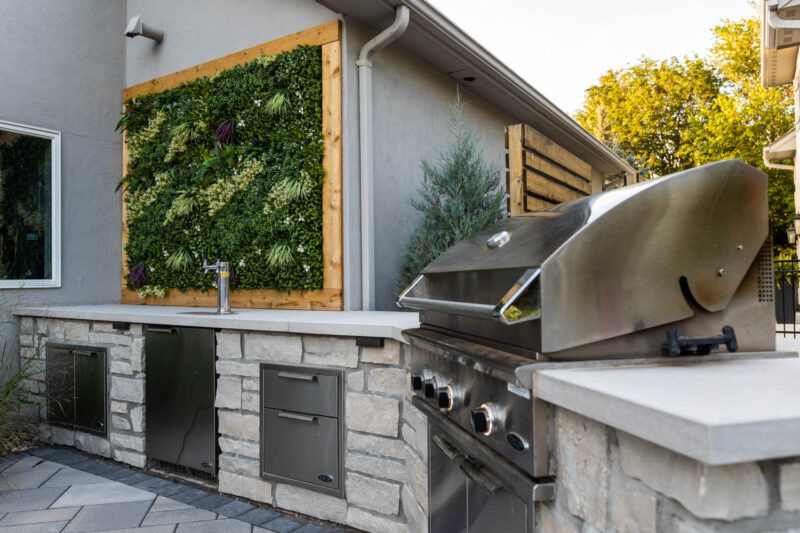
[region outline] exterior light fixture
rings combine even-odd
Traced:
[[[800,214],[795,214],[792,220],[792,225],[788,231],[790,243],[794,245],[796,243],[797,235],[800,234]]]
[[[163,29],[157,28],[143,22],[141,15],[137,15],[130,20],[125,31],[125,36],[131,38],[141,36],[153,40],[157,43],[161,43],[163,41],[165,33]]]

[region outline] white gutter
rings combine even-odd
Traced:
[[[764,147],[762,151],[763,162],[766,167],[771,169],[790,170],[794,170],[794,165],[782,164],[772,163],[769,158],[769,147]]]
[[[372,128],[372,55],[390,44],[404,33],[409,24],[410,14],[408,7],[401,5],[396,8],[394,23],[364,45],[356,62],[359,76],[359,126],[360,160],[361,252],[362,310],[372,310],[375,292],[374,233],[373,165]]]

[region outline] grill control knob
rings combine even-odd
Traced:
[[[451,409],[452,405],[452,398],[448,387],[444,387],[436,389],[436,401],[439,408],[444,409]]]
[[[495,410],[491,404],[483,404],[478,408],[471,410],[471,419],[474,431],[487,436],[491,434],[497,425],[497,418],[495,414]]]
[[[424,396],[427,398],[434,398],[437,386],[434,379],[429,379],[424,381]]]
[[[418,391],[423,389],[424,381],[422,375],[416,375],[416,374],[411,376],[411,384],[412,390]]]

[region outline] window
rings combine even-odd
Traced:
[[[60,287],[60,133],[52,131],[0,121],[0,288]]]

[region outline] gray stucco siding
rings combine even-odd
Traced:
[[[121,135],[114,130],[120,115],[124,77],[124,43],[125,0],[72,0],[66,3],[43,0],[7,0],[0,3],[0,46],[3,54],[0,69],[0,119],[61,131],[61,192],[62,288],[14,290],[2,289],[0,315],[6,316],[10,305],[119,302],[120,290],[121,196],[115,190],[121,171]]]
[[[407,240],[411,230],[419,219],[419,213],[409,205],[408,200],[417,196],[423,177],[421,166],[422,157],[433,162],[451,141],[450,128],[451,108],[458,86],[461,92],[465,116],[478,135],[480,146],[487,162],[496,164],[501,170],[499,180],[504,189],[505,165],[504,126],[518,122],[486,101],[469,92],[469,83],[460,83],[440,72],[421,59],[396,46],[391,45],[374,56],[373,73],[373,104],[375,244],[376,310],[396,310],[395,298]],[[347,19],[348,50],[352,55],[348,63],[353,64],[361,46],[377,32]],[[350,81],[355,87],[347,94],[356,110],[355,128],[357,132],[357,73],[353,72]],[[358,187],[358,158],[356,137],[354,167],[351,183]],[[351,283],[360,284],[360,279],[351,277]],[[354,206],[357,210],[359,197],[355,196]],[[360,247],[358,239],[353,245]]]
[[[143,38],[129,39],[127,48],[126,77],[127,87],[153,79],[315,26],[336,19],[338,15],[311,0],[229,0],[222,2],[218,0],[127,0],[127,17],[142,15],[145,22],[166,29],[165,40],[160,45]]]

